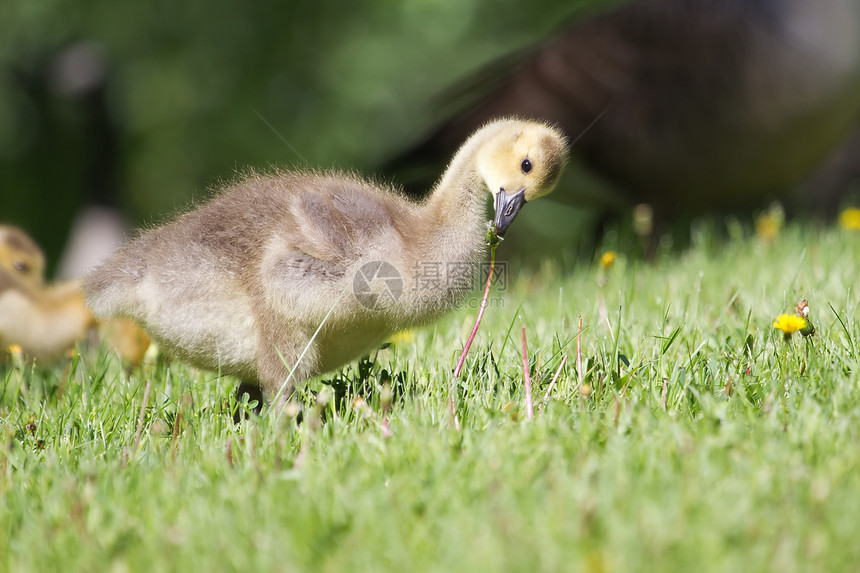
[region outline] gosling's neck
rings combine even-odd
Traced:
[[[435,251],[447,260],[475,260],[482,254],[485,243],[486,224],[489,219],[487,214],[488,194],[485,184],[478,171],[477,156],[484,143],[496,134],[496,130],[485,128],[465,142],[455,155],[442,177],[434,187],[426,202],[421,205],[419,216],[424,227],[434,230],[429,234],[431,244],[424,245],[425,252]]]

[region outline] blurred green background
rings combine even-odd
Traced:
[[[116,188],[120,206],[134,226],[154,224],[209,194],[211,189],[248,166],[306,166],[370,171],[387,157],[412,142],[445,113],[438,105],[438,96],[459,79],[493,59],[526,46],[606,0],[535,0],[527,4],[510,0],[496,2],[423,0],[329,3],[303,0],[215,3],[192,0],[187,2],[7,0],[0,10],[0,221],[21,225],[44,246],[51,265],[55,264],[75,213],[99,187]],[[70,93],[57,78],[57,55],[82,42],[102,55],[108,69],[101,102]],[[99,118],[95,106],[102,106],[107,116]]]

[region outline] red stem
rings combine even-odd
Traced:
[[[495,249],[492,249],[488,276],[478,315],[476,321],[456,366],[454,373],[455,378],[459,377],[460,373],[469,350],[479,328],[487,302],[493,274]]]

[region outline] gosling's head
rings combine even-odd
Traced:
[[[8,225],[0,225],[0,268],[4,269],[22,283],[29,286],[40,286],[44,283],[45,259],[42,250],[29,235],[19,228]]]
[[[520,120],[500,120],[485,127],[488,131],[488,138],[481,147],[477,159],[478,172],[493,195],[495,208],[494,219],[495,233],[502,237],[524,204],[549,193],[557,182],[567,156],[568,148],[567,138],[558,129],[539,122]]]

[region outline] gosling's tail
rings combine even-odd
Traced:
[[[83,288],[86,298],[86,302],[98,319],[105,319],[118,316],[129,316],[132,310],[132,304],[136,289],[145,273],[145,262],[138,260],[127,258],[121,250],[85,276],[83,280]]]

